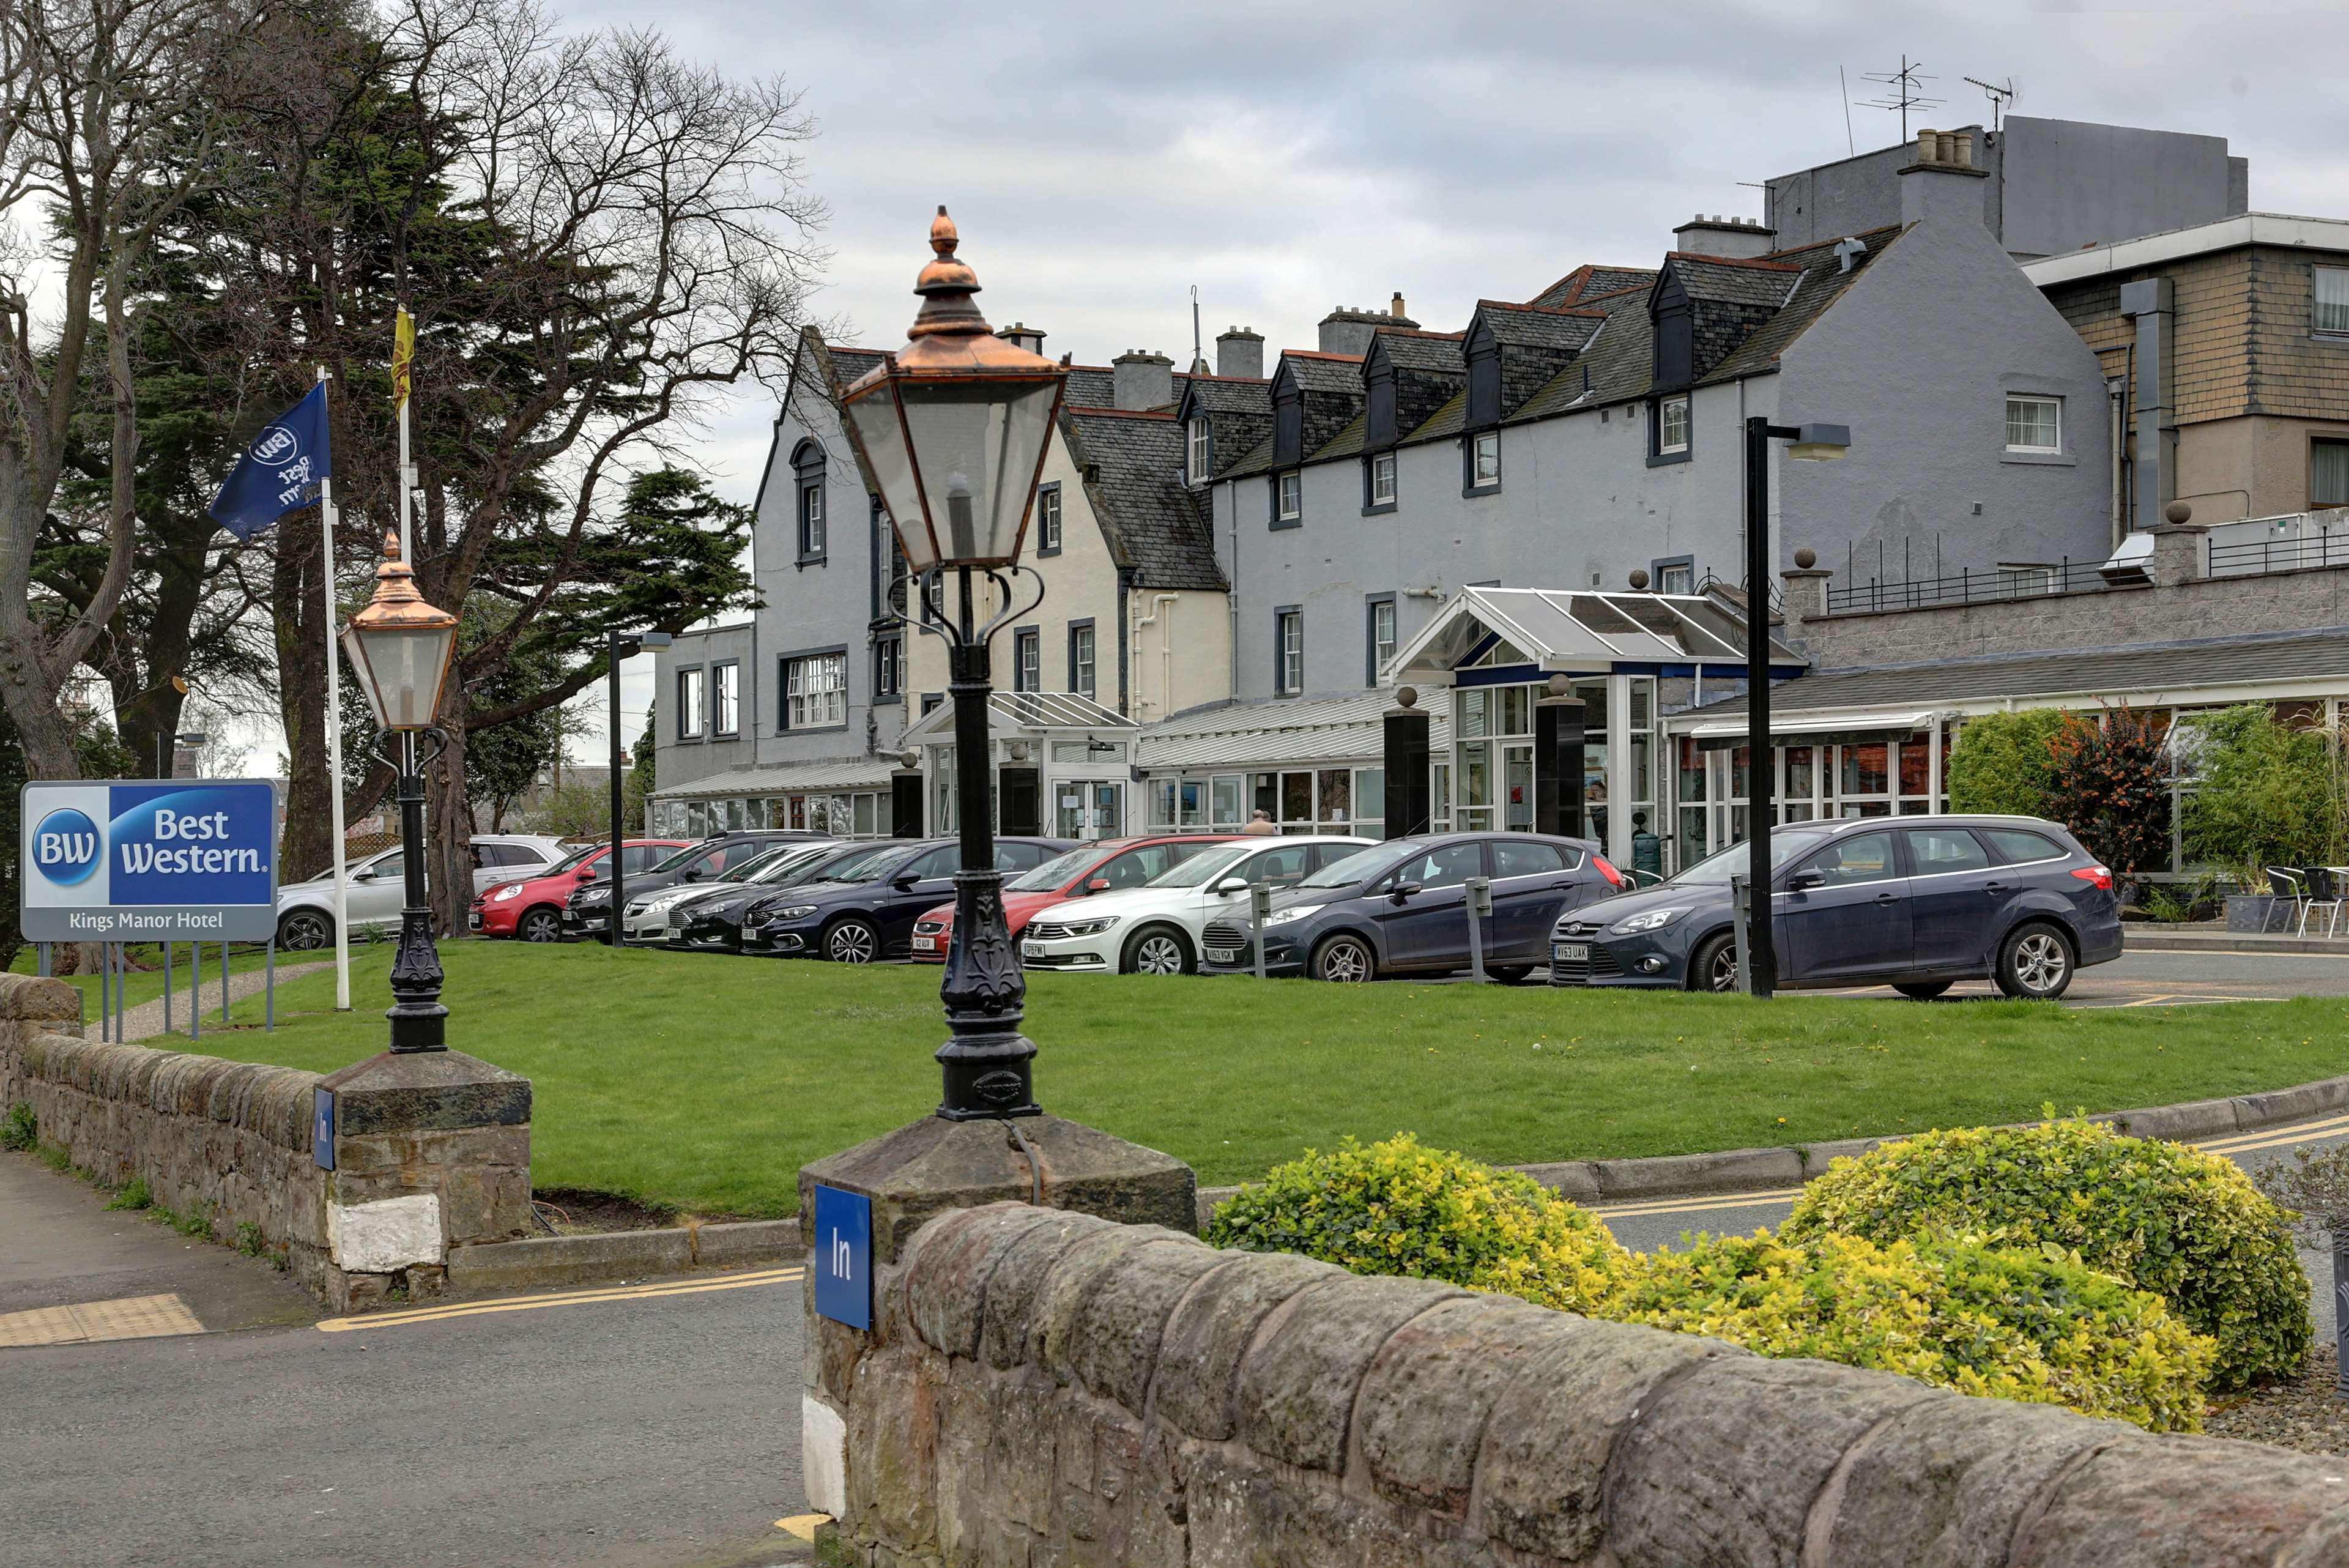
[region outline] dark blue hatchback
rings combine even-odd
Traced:
[[[1982,815],[1792,824],[1773,833],[1773,923],[1782,985],[1796,989],[1888,984],[1915,999],[1936,997],[1959,980],[1990,978],[2010,997],[2053,998],[2064,994],[2077,970],[2120,957],[2123,939],[2112,875],[2060,825],[2036,818]],[[1722,851],[1665,882],[1589,910],[1570,910],[1554,926],[1550,955],[1553,984],[1733,991],[1737,983],[1730,881],[1749,867],[1743,844]]]

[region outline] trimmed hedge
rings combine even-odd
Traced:
[[[1364,1273],[1430,1278],[1480,1290],[1511,1293],[1563,1310],[1587,1312],[1610,1290],[1614,1274],[1630,1255],[1595,1217],[1520,1174],[1502,1171],[1461,1155],[1426,1148],[1407,1134],[1368,1147],[1350,1137],[1333,1153],[1309,1151],[1218,1206],[1206,1238],[1219,1248],[1300,1253]]]
[[[1771,1356],[1806,1356],[1891,1372],[1971,1395],[2061,1405],[2086,1415],[2115,1417],[2157,1431],[2199,1431],[2215,1346],[2172,1314],[2159,1297],[2130,1287],[2051,1247],[2044,1254],[1943,1239],[1899,1240],[1882,1246],[1857,1237],[1826,1235],[1799,1246],[1763,1231],[1748,1237],[1699,1238],[1689,1250],[1646,1254],[1634,1261],[1598,1316],[1723,1338]]]
[[[2284,1216],[2232,1162],[2178,1144],[2122,1137],[2108,1127],[2073,1118],[2024,1127],[1941,1130],[1888,1144],[1858,1158],[1839,1158],[1806,1189],[1780,1234],[1787,1241],[1806,1243],[1834,1232],[1886,1243],[1945,1232],[2028,1247],[2051,1246],[2164,1298],[2177,1316],[2218,1343],[2213,1386],[2231,1390],[2259,1380],[2298,1376],[2304,1369],[2312,1335],[2306,1281]]]

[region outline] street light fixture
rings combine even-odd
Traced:
[[[1751,995],[1764,999],[1774,995],[1778,976],[1773,924],[1771,834],[1775,798],[1775,754],[1770,742],[1769,597],[1775,564],[1769,530],[1769,441],[1788,441],[1788,457],[1806,461],[1833,461],[1847,456],[1850,442],[1849,427],[1822,422],[1784,427],[1756,415],[1747,420],[1745,430],[1746,641],[1748,691],[1748,797],[1747,950],[1740,956],[1742,987]]]
[[[610,943],[616,950],[625,946],[624,926],[625,877],[623,861],[624,808],[623,749],[621,734],[620,663],[624,659],[644,650],[668,648],[674,638],[667,631],[649,631],[630,635],[613,629],[608,634],[607,662],[610,778],[609,790],[611,860]]]
[[[416,587],[411,568],[401,559],[397,533],[388,533],[371,601],[344,629],[342,643],[378,726],[376,753],[397,771],[406,902],[390,981],[396,1004],[386,1013],[391,1023],[391,1052],[444,1052],[445,1007],[439,1001],[444,977],[437,954],[424,886],[422,768],[446,751],[446,736],[434,723],[453,666],[459,618],[428,603]],[[429,754],[419,761],[419,732],[435,742]]]
[[[957,231],[942,205],[928,235],[935,256],[920,273],[914,291],[924,298],[907,342],[842,394],[845,426],[877,486],[913,573],[956,572],[959,594],[952,615],[932,615],[926,580],[917,626],[948,643],[962,869],[957,875],[957,912],[941,992],[952,1036],[936,1053],[945,1080],[938,1116],[954,1121],[1040,1115],[1032,1090],[1033,1044],[1023,1035],[1024,980],[1003,914],[1000,873],[996,869],[989,772],[990,638],[1042,601],[1042,578],[1017,564],[1067,374],[1065,368],[996,337],[971,297],[980,288],[973,270],[956,255]],[[1003,609],[983,625],[975,617],[974,571],[996,583]],[[1035,579],[1034,599],[1016,609],[1013,577],[1023,571]]]

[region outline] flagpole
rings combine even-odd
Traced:
[[[321,478],[320,493],[323,536],[325,639],[326,649],[326,689],[324,704],[328,754],[331,829],[333,837],[332,877],[336,956],[336,1010],[344,1012],[351,1009],[346,884],[346,834],[343,797],[344,775],[339,714],[340,680],[337,629],[337,587],[335,567],[335,528],[336,516],[330,473]],[[317,383],[323,388],[331,378],[328,369],[317,367]]]

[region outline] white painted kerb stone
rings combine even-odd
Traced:
[[[429,1193],[401,1196],[353,1206],[333,1205],[328,1210],[329,1248],[336,1265],[346,1272],[387,1273],[416,1264],[440,1264],[445,1261],[445,1244],[438,1196]]]
[[[845,1427],[842,1417],[828,1405],[811,1395],[802,1395],[802,1474],[804,1489],[812,1510],[838,1518],[844,1516],[847,1511],[845,1485]]]

